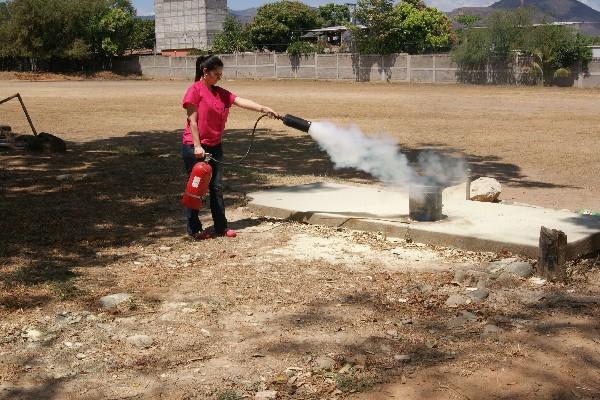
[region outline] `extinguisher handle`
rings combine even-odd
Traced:
[[[212,154],[210,153],[206,153],[205,151],[204,156],[204,157],[200,159],[200,161],[209,162],[210,162],[212,158]]]

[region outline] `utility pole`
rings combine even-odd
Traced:
[[[356,11],[356,7],[357,7],[356,3],[345,3],[345,4],[348,8],[350,15],[350,23],[355,24],[356,24],[355,15]]]

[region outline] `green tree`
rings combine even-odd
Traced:
[[[460,15],[455,18],[456,22],[462,25],[467,29],[474,27],[477,22],[481,20],[481,17],[476,15]]]
[[[322,21],[322,27],[327,27],[345,25],[350,22],[350,12],[347,6],[333,3],[330,3],[319,6],[317,10]]]
[[[403,33],[398,29],[393,13],[394,8],[392,0],[358,0],[355,18],[367,28],[357,27],[352,27],[352,33],[358,51],[362,53],[381,54],[388,54],[399,50],[398,43]]]
[[[130,39],[133,33],[134,23],[133,15],[128,10],[121,8],[109,8],[104,14],[98,15],[94,18],[91,25],[92,39],[92,47],[95,52],[103,56],[110,56],[121,55],[129,47],[131,43]]]
[[[250,35],[253,43],[256,47],[282,51],[286,49],[289,44],[299,39],[307,30],[314,29],[320,26],[322,22],[316,10],[298,1],[283,0],[274,3],[270,3],[262,6],[257,10],[257,14],[250,28]]]
[[[12,56],[21,57],[28,57],[34,60],[50,59],[57,57],[67,57],[71,54],[81,55],[82,44],[85,40],[86,25],[93,15],[103,5],[97,0],[84,0],[77,2],[66,0],[14,0],[7,3],[8,19],[3,25],[5,41],[4,52]]]
[[[252,43],[251,43],[247,27],[243,25],[236,19],[232,17],[226,17],[223,27],[223,31],[215,37],[213,45],[213,52],[224,54],[247,51],[252,49]]]
[[[136,49],[154,49],[155,43],[155,20],[151,19],[147,19],[135,18],[134,20],[132,36],[130,41],[129,48]]]
[[[450,50],[453,38],[451,26],[451,22],[446,15],[435,8],[431,7],[427,7],[421,2],[412,3],[408,1],[404,1],[394,7],[396,18],[403,34],[401,40],[401,50],[413,54],[420,54],[424,53]]]
[[[477,65],[484,65],[490,62],[498,62],[502,63],[509,62],[513,58],[512,51],[515,49],[522,49],[525,41],[532,27],[532,13],[530,9],[520,9],[515,11],[499,11],[492,14],[487,21],[487,27],[482,29],[468,29],[461,38],[461,41],[452,53],[453,58],[458,64],[474,66]]]
[[[414,0],[408,1],[403,1],[396,5],[390,0],[359,0],[357,8],[356,17],[366,28],[356,27],[352,29],[357,49],[360,53],[385,54],[400,52],[419,53],[446,50],[450,48],[453,39],[450,20],[442,13],[434,8],[425,6],[423,2]]]
[[[532,22],[533,11],[529,9],[520,9],[513,11],[498,11],[491,15],[487,22],[487,27],[480,29],[470,29],[464,32],[459,43],[451,53],[452,58],[463,70],[474,69],[481,69],[486,66],[495,67],[508,67],[515,59],[515,54],[520,54],[533,60],[528,67],[533,74],[546,82],[550,82],[555,70],[561,68],[569,68],[578,63],[586,64],[591,58],[590,39],[573,31],[569,27],[546,24],[534,26]]]
[[[546,25],[542,25],[530,30],[530,33],[525,40],[523,46],[523,50],[528,54],[534,58],[534,66],[543,73],[543,83],[547,83],[551,82],[555,71],[562,68],[570,68],[581,62],[584,66],[591,60],[592,54],[590,46],[592,42],[591,38],[586,37],[579,34],[564,26]]]
[[[7,3],[0,2],[0,57],[4,57],[8,56],[8,45],[9,41],[8,36],[8,26],[10,19],[10,17]]]

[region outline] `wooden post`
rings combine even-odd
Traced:
[[[566,270],[565,266],[567,257],[567,237],[565,233],[559,230],[549,229],[545,227],[541,227],[539,243],[539,249],[538,272],[544,276],[548,280],[555,280],[565,281],[566,277]]]

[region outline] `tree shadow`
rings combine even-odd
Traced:
[[[383,73],[387,81],[390,81],[392,74],[391,69],[395,64],[397,56],[386,56],[384,57],[376,55],[362,55],[358,53],[352,53],[351,57],[353,73],[357,82],[370,82],[372,79],[372,71],[374,66],[377,66],[378,78],[374,80],[380,81]]]
[[[23,388],[24,387],[19,387],[8,389],[5,393],[0,395],[0,400],[49,400],[58,398],[59,389],[62,384],[62,380],[49,380],[42,383],[36,384],[35,386]]]
[[[418,306],[393,304],[385,301],[385,294],[348,292],[332,300],[316,300],[306,304],[304,310],[280,316],[272,321],[283,331],[296,333],[265,346],[263,350],[273,357],[301,357],[306,354],[336,354],[338,368],[357,355],[363,355],[370,371],[383,378],[381,383],[395,381],[394,377],[419,371],[426,373],[428,382],[452,382],[452,377],[439,369],[480,357],[482,343],[492,346],[489,356],[494,356],[496,351],[505,352],[512,346],[518,348],[526,342],[539,354],[561,360],[565,368],[580,368],[581,374],[574,379],[556,370],[547,369],[523,356],[514,356],[508,364],[504,359],[503,364],[527,381],[536,382],[559,382],[558,388],[549,389],[550,398],[573,398],[573,391],[580,389],[576,382],[586,382],[595,391],[582,394],[600,395],[600,381],[596,387],[591,379],[600,366],[600,359],[593,348],[582,346],[569,350],[570,357],[564,358],[565,347],[559,344],[563,340],[551,341],[546,337],[560,338],[565,333],[575,330],[584,338],[581,343],[597,339],[598,334],[600,302],[584,301],[574,305],[568,296],[558,294],[531,305],[522,305],[516,311],[502,314],[502,310],[491,310],[480,304],[462,307],[479,315],[482,320],[488,319],[485,315],[500,315],[496,323],[504,330],[500,336],[482,337],[483,325],[478,322],[464,322],[464,326],[451,328],[448,323],[458,312],[440,305],[424,313],[418,313]],[[360,330],[352,333],[356,324],[349,324],[343,313],[333,314],[329,311],[337,306],[339,300],[346,306],[361,307],[355,311],[350,309],[345,313],[373,314],[380,321],[397,319],[399,315],[414,315],[411,325],[400,325],[392,330],[397,333],[391,336],[384,327],[380,333],[367,333],[361,335]],[[484,392],[491,398],[522,398],[524,387],[505,387],[499,392],[497,387]],[[535,335],[526,339],[519,335],[514,323],[529,323],[527,332],[532,331]],[[393,359],[393,354],[407,354],[411,357],[409,363]],[[454,352],[448,343],[471,343],[472,346],[460,346],[460,351]],[[298,330],[327,327],[325,332],[318,330],[309,335]],[[547,318],[563,318],[578,322],[543,321]],[[474,388],[468,388],[464,398],[471,398]]]
[[[74,268],[89,265],[103,267],[131,254],[107,257],[100,254],[105,250],[134,244],[145,245],[162,238],[184,235],[184,223],[180,197],[187,181],[180,155],[181,131],[161,131],[131,132],[123,137],[113,137],[81,143],[71,142],[67,153],[57,154],[13,152],[0,152],[0,208],[6,211],[2,218],[0,233],[0,280],[7,286],[65,285],[75,277]],[[333,179],[357,183],[377,183],[376,179],[365,173],[351,169],[336,169],[325,152],[307,135],[292,135],[284,130],[258,130],[250,156],[242,166],[225,168],[225,200],[228,207],[245,204],[247,193],[271,187],[285,186],[288,176],[296,185],[299,176],[304,183]],[[518,185],[533,187],[556,187],[556,185],[527,181],[516,165],[501,162],[497,157],[482,157],[466,155],[476,173],[491,175]],[[245,153],[251,141],[251,130],[228,130],[224,140],[226,160],[235,161]],[[0,302],[11,309],[43,304],[52,298],[41,296],[34,301],[24,295],[15,297],[5,290]],[[403,149],[411,157],[417,157],[421,149]],[[450,150],[438,144],[429,144],[442,154]],[[267,175],[278,176],[277,184],[272,183]],[[202,216],[209,216],[209,210],[203,209]]]
[[[444,143],[428,142],[418,144],[419,148],[414,149],[402,147],[402,151],[412,163],[417,161],[419,154],[425,151],[430,151],[425,149],[431,149],[443,159],[460,157],[464,159],[467,167],[470,171],[472,180],[485,176],[494,178],[513,187],[536,188],[559,188],[580,189],[580,186],[558,184],[547,182],[529,179],[522,173],[522,169],[519,165],[507,162],[503,162],[502,158],[495,155],[481,155],[469,154],[462,149],[448,146]]]

